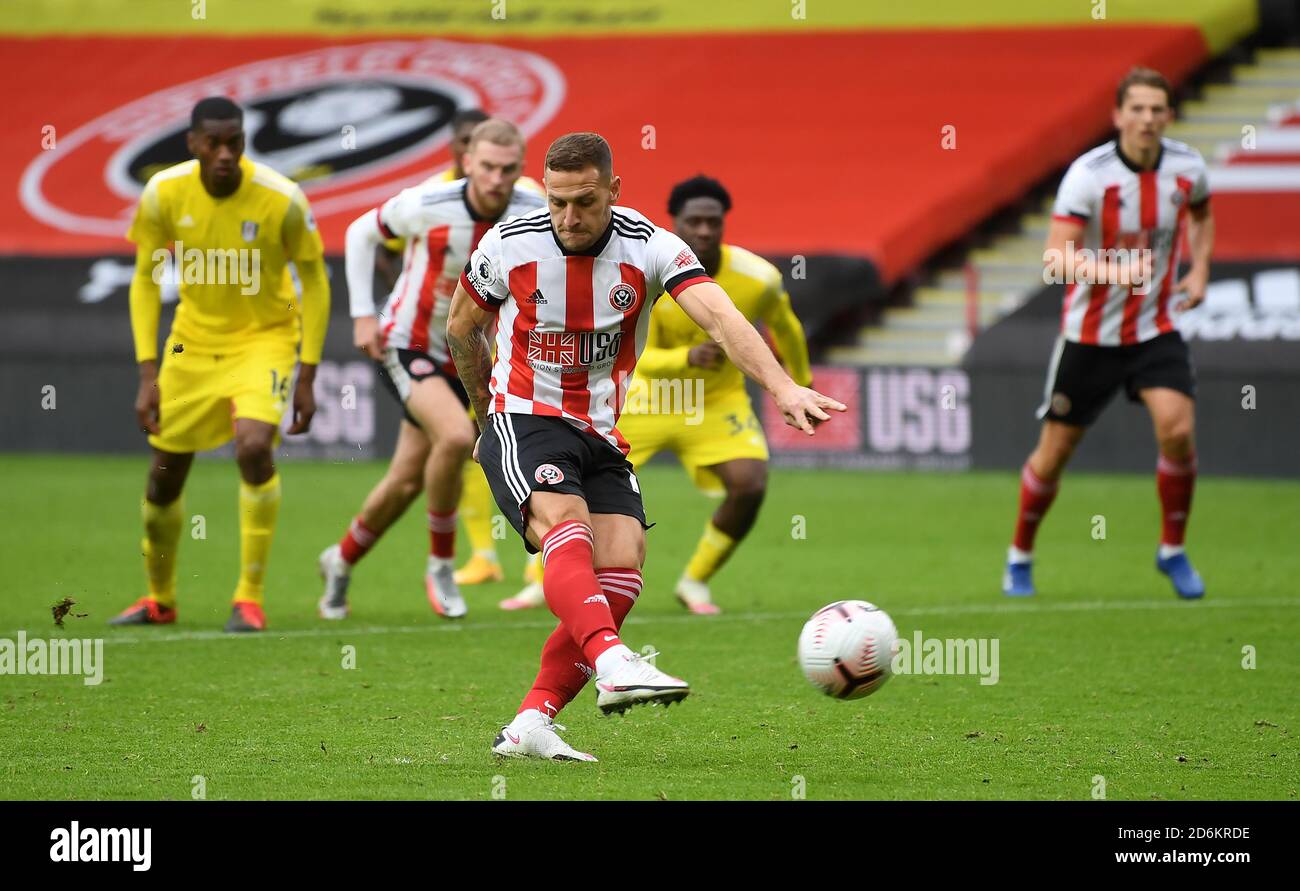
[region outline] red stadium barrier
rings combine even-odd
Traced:
[[[474,103],[530,122],[529,175],[538,176],[545,144],[569,129],[595,129],[610,138],[625,185],[624,202],[660,218],[671,183],[704,170],[723,179],[736,197],[728,237],[758,252],[843,254],[870,258],[890,282],[1078,154],[1082,141],[1104,129],[1115,81],[1134,62],[1152,64],[1179,81],[1207,55],[1204,39],[1196,26],[1109,26],[1103,31],[1086,27],[538,40],[443,44],[422,51],[415,44],[429,38],[330,41],[304,38],[72,39],[0,39],[0,48],[12,71],[41,70],[7,95],[14,131],[28,136],[1,144],[0,253],[31,255],[119,253],[130,249],[120,235],[140,182],[131,175],[164,158],[195,97],[222,88],[247,104],[284,90],[300,94],[345,81],[398,76],[449,103]],[[311,162],[299,175],[334,174],[304,181],[330,250],[338,251],[348,221],[403,184],[413,183],[449,159],[438,137],[342,171],[312,139],[328,142],[339,130],[312,131],[311,121],[297,119],[299,162]],[[192,81],[193,88],[147,97]],[[317,111],[326,117],[339,111],[325,103]]]

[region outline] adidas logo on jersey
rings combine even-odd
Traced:
[[[536,305],[546,305],[548,302],[538,288],[526,298],[529,303]]]

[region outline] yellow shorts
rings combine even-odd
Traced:
[[[170,337],[163,351],[158,381],[160,397],[159,435],[149,435],[149,445],[164,451],[181,454],[217,448],[233,438],[235,418],[245,418],[270,423],[278,429],[292,396],[292,379],[297,357],[297,339],[259,337],[231,346],[226,353],[186,342],[182,351],[176,353]]]
[[[736,459],[768,460],[769,454],[761,424],[754,413],[747,394],[742,391],[736,396],[727,398],[715,404],[707,404],[699,415],[679,414],[622,414],[617,426],[632,448],[627,459],[638,470],[658,451],[667,450],[675,453],[697,488],[708,494],[720,495],[725,492],[720,479],[707,468]]]

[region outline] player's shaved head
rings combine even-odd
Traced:
[[[242,127],[243,115],[243,110],[234,102],[227,97],[217,96],[204,98],[197,103],[192,110],[190,127],[191,131],[197,132],[201,130],[205,121],[223,121],[236,120]]]
[[[568,133],[556,139],[548,149],[545,161],[545,169],[571,173],[579,172],[593,166],[602,178],[609,180],[612,176],[612,151],[607,141],[597,133],[589,132]]]
[[[208,97],[197,103],[192,110],[190,131],[186,134],[186,143],[191,155],[199,161],[201,178],[209,193],[219,197],[231,194],[237,189],[242,179],[239,164],[244,148],[243,111],[238,105],[226,97]]]
[[[618,201],[621,188],[620,178],[612,174],[612,153],[606,140],[597,133],[584,132],[566,134],[553,142],[546,154],[544,178],[551,221],[556,237],[567,251],[582,251],[594,245],[611,223],[612,205]]]

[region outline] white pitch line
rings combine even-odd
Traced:
[[[1062,612],[1228,609],[1243,608],[1300,608],[1300,598],[1276,598],[1272,599],[1219,599],[1190,603],[1169,599],[1133,601],[1103,601],[967,604],[889,609],[892,616],[994,615],[1023,616]],[[115,634],[105,629],[104,641],[110,644],[158,643],[215,640],[277,640],[295,638],[342,637],[382,634],[412,634],[523,629],[553,629],[557,621],[552,617],[544,621],[443,623],[418,626],[354,626],[344,623],[321,627],[277,632],[233,634],[215,630],[167,632],[152,634]],[[726,613],[708,618],[691,615],[645,617],[629,616],[628,625],[693,624],[703,627],[726,622],[761,622],[805,619],[811,614],[805,610],[776,612]],[[32,636],[32,629],[24,629],[28,636]]]

